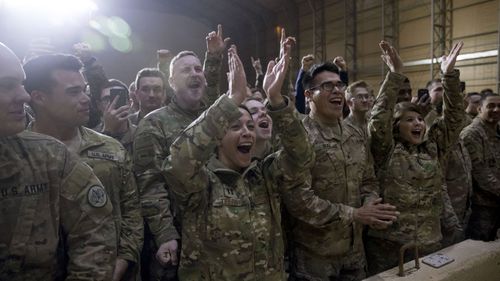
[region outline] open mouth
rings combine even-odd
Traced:
[[[270,124],[271,123],[267,120],[263,120],[258,123],[258,127],[266,129],[269,128]]]
[[[201,81],[197,80],[191,80],[188,84],[188,88],[192,89],[196,89],[201,87],[202,85]]]
[[[329,101],[332,104],[341,106],[343,101],[342,102],[342,98],[338,97],[332,97],[334,98],[330,98]]]
[[[237,147],[238,151],[244,154],[246,154],[250,153],[252,147],[252,143],[248,142],[249,143],[243,143],[238,145]]]
[[[416,138],[420,138],[421,137],[422,129],[413,129],[411,132],[412,136]]]

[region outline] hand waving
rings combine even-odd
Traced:
[[[283,85],[290,61],[290,54],[292,45],[296,40],[292,37],[287,37],[282,43],[282,50],[283,54],[280,59],[277,63],[273,60],[268,63],[266,74],[264,78],[263,87],[268,96],[269,100],[271,106],[278,106],[284,102],[283,98],[280,91]]]
[[[391,72],[400,73],[402,73],[403,65],[403,63],[398,53],[395,48],[385,41],[381,41],[379,44],[380,48],[382,52],[381,58],[389,68]]]
[[[453,70],[455,66],[456,60],[464,44],[462,40],[459,42],[454,44],[448,56],[445,56],[447,55],[441,57],[441,70],[443,74],[449,73]]]

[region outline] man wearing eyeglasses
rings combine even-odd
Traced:
[[[363,280],[366,276],[365,270],[366,264],[362,238],[362,226],[367,225],[379,229],[385,228],[396,220],[398,214],[393,206],[381,203],[378,193],[378,184],[366,145],[349,136],[349,131],[342,123],[342,111],[345,100],[344,92],[347,86],[340,79],[338,67],[331,63],[323,63],[312,67],[306,74],[303,81],[306,97],[312,109],[303,122],[315,151],[316,159],[310,171],[312,189],[320,198],[329,200],[337,206],[341,220],[321,228],[299,221],[292,223],[292,259],[291,272],[294,280]],[[359,96],[361,100],[367,97]]]
[[[365,81],[361,80],[353,83],[345,90],[346,102],[350,110],[349,116],[342,121],[345,127],[354,133],[352,136],[367,144],[368,139],[367,122],[369,113],[373,106],[374,96],[371,88]]]

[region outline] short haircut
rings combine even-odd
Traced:
[[[488,88],[484,88],[486,89],[481,90],[480,94],[483,95],[489,93],[494,93],[492,89]]]
[[[166,87],[166,82],[165,75],[157,68],[142,68],[137,74],[135,81],[136,89],[139,89],[140,87],[140,79],[146,77],[156,77],[161,78],[161,79],[163,83],[163,89],[167,88]]]
[[[481,96],[481,94],[477,92],[468,92],[465,97],[468,98],[472,96]]]
[[[27,92],[31,94],[33,91],[37,90],[45,92],[50,92],[55,83],[52,76],[54,70],[62,70],[78,72],[82,69],[83,65],[79,59],[75,56],[66,54],[49,54],[47,55],[43,55],[32,58],[25,63],[23,67],[26,74],[26,79],[24,82],[24,86]]]
[[[431,89],[429,88],[433,85],[431,84],[438,83],[442,83],[442,80],[437,78],[435,79],[433,79],[427,82],[426,87],[429,91]]]
[[[193,56],[199,59],[199,57],[192,51],[185,51],[187,50],[179,52],[176,56],[175,55],[172,59],[169,67],[170,77],[172,77],[173,73],[173,68],[176,62],[180,59],[187,56]]]
[[[312,84],[315,77],[320,73],[326,71],[335,73],[339,75],[339,71],[338,67],[334,64],[330,62],[324,62],[326,63],[317,64],[313,65],[309,71],[305,73],[302,83],[305,90],[309,90],[313,85]]]
[[[356,81],[348,86],[345,92],[345,96],[346,100],[352,98],[354,93],[357,88],[365,88],[369,93],[369,94],[373,95],[373,90],[369,84],[366,81],[362,80],[358,80],[360,81]]]
[[[480,105],[483,105],[483,102],[489,97],[500,97],[497,93],[489,92],[484,93],[486,94],[481,94]]]

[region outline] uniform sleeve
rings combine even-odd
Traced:
[[[478,188],[483,191],[500,199],[500,181],[495,175],[495,171],[492,171],[484,156],[485,154],[484,148],[486,140],[483,139],[480,134],[476,132],[469,126],[461,133],[461,137],[468,152],[469,153],[472,165],[472,174],[474,181],[478,184],[473,188]]]
[[[160,245],[169,241],[180,238],[174,225],[173,218],[170,207],[170,202],[164,179],[161,174],[161,164],[163,160],[168,154],[168,148],[165,144],[165,140],[155,122],[156,121],[145,117],[140,123],[138,127],[134,138],[133,153],[133,170],[135,174],[138,188],[142,214],[145,222],[148,226],[157,244]]]
[[[457,142],[461,131],[464,127],[466,119],[466,114],[464,108],[463,98],[460,92],[460,82],[459,78],[460,74],[458,70],[455,69],[452,73],[446,74],[442,77],[442,83],[444,88],[443,103],[444,103],[443,110],[443,117],[433,124],[430,129],[428,135],[429,140],[435,141],[438,147],[438,154],[442,164],[446,153]]]
[[[444,178],[441,191],[443,200],[443,208],[441,216],[441,223],[445,231],[449,231],[453,229],[454,227],[458,227],[461,228],[460,222],[456,214],[450,199],[446,183]]]
[[[360,163],[365,163],[365,167],[363,175],[362,182],[360,189],[360,193],[362,202],[362,204],[366,204],[379,198],[379,183],[375,174],[374,167],[373,157],[368,148],[367,151],[367,159]]]
[[[207,84],[207,91],[205,95],[203,100],[204,104],[208,107],[212,105],[220,96],[220,87],[221,71],[223,55],[221,54],[215,54],[206,52],[205,57],[204,64],[203,68]]]
[[[164,175],[167,180],[168,186],[172,189],[183,205],[187,204],[188,200],[190,205],[197,203],[194,194],[204,191],[207,187],[209,182],[208,175],[204,167],[214,152],[218,141],[222,139],[230,123],[238,119],[241,115],[236,105],[229,99],[227,95],[223,95],[208,109],[204,112],[183,131],[170,148],[170,156],[164,161]]]
[[[113,219],[111,202],[102,185],[92,172],[90,167],[79,161],[70,159],[67,166],[72,167],[62,181],[60,209],[62,234],[68,259],[66,280],[111,280],[115,260],[117,253],[117,242],[115,225]]]
[[[381,87],[373,108],[371,112],[371,116],[369,122],[368,127],[371,139],[371,150],[376,167],[380,167],[386,162],[394,143],[392,130],[393,114],[397,99],[397,94],[406,77],[397,73],[389,72],[386,77]]]
[[[280,136],[282,143],[283,149],[277,153],[276,159],[271,167],[271,172],[278,183],[278,191],[280,192],[287,209],[293,216],[310,224],[320,226],[339,220],[347,224],[352,223],[353,208],[345,205],[337,204],[332,204],[330,201],[322,199],[315,195],[311,187],[311,176],[309,170],[314,162],[314,151],[308,139],[306,131],[298,117],[293,104],[286,98],[287,106],[283,109],[273,111],[271,107],[269,113],[273,120],[274,128]]]
[[[120,241],[118,251],[118,257],[136,263],[138,262],[144,239],[144,230],[138,191],[135,179],[132,172],[132,165],[130,157],[127,152],[122,172],[123,185],[120,191],[121,218],[122,216],[121,224]]]

